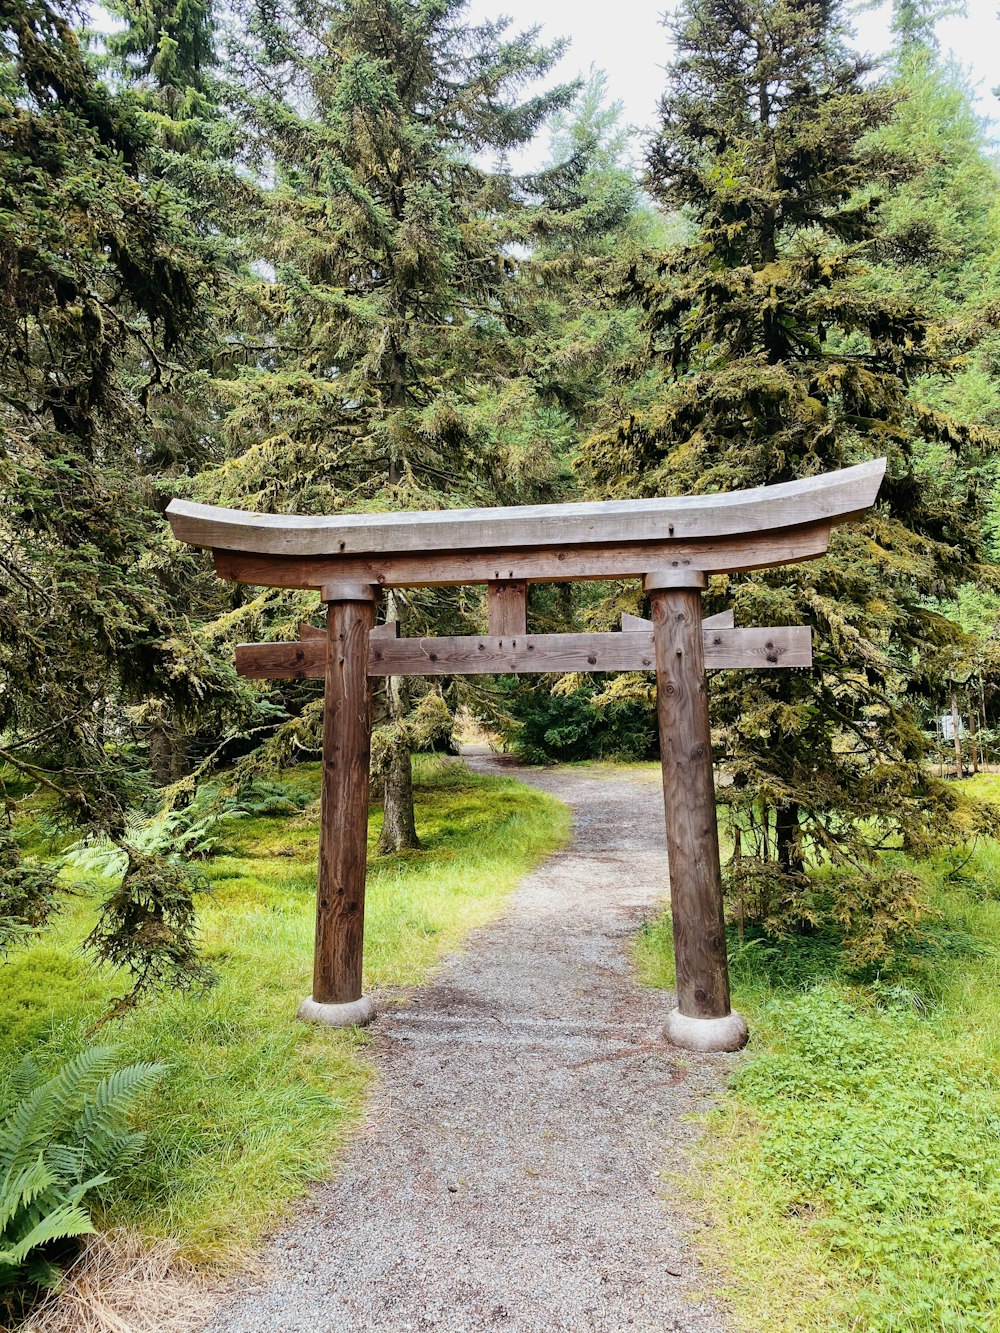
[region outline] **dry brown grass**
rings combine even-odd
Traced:
[[[188,1333],[203,1324],[211,1301],[208,1283],[189,1262],[179,1257],[175,1243],[164,1240],[150,1242],[129,1231],[113,1231],[90,1238],[72,1267],[67,1270],[59,1290],[47,1297],[18,1328],[16,1333]]]

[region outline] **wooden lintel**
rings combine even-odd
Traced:
[[[703,629],[716,628],[735,628],[734,613],[732,609],[727,609],[721,612],[702,618],[701,623]],[[653,629],[653,620],[630,613],[623,612],[621,618],[621,630],[630,630]]]
[[[376,639],[370,645],[368,673],[373,676],[643,671],[655,669],[652,632],[644,630],[606,633],[530,635],[520,637],[474,636],[415,639]],[[741,629],[703,628],[705,665],[707,669],[805,667],[811,666],[811,630],[805,626]],[[310,638],[298,643],[241,644],[236,649],[237,672],[250,679],[288,679],[319,678],[324,672],[325,645],[321,639]]]
[[[342,557],[294,557],[216,549],[213,553],[218,576],[239,583],[294,588],[318,588],[335,579],[357,579],[389,587],[449,586],[466,584],[519,581],[534,582],[571,581],[642,577],[652,569],[691,568],[712,572],[736,572],[803,562],[826,553],[832,522],[825,520],[805,526],[741,537],[725,537],[692,542],[666,541],[557,548],[522,548],[496,552],[427,552],[402,556]]]
[[[838,471],[768,486],[717,494],[479,509],[316,516],[250,513],[174,499],[166,510],[176,538],[198,546],[297,559],[316,556],[336,558],[422,556],[429,551],[473,554],[524,548],[559,551],[569,546],[606,547],[620,542],[659,543],[668,537],[684,542],[735,536],[742,540],[823,522],[842,522],[868,509],[875,500],[886,466],[884,458]],[[659,566],[647,564],[642,573]],[[349,577],[338,571],[332,578]]]

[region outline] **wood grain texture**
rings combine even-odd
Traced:
[[[767,668],[786,667],[806,668],[812,666],[812,639],[811,628],[807,626],[712,628],[702,621],[703,650],[705,666],[709,669]]]
[[[657,701],[679,1013],[691,1018],[715,1018],[729,1015],[730,1003],[708,703],[704,661],[700,593],[693,589],[670,589],[651,593],[657,673]]]
[[[489,582],[487,586],[489,635],[505,638],[525,635],[527,631],[527,585],[523,580],[507,582]]]
[[[453,551],[467,553],[529,547],[540,549],[625,542],[681,541],[770,532],[826,521],[841,522],[872,506],[885,471],[884,458],[839,471],[767,487],[710,495],[479,509],[325,516],[255,514],[174,499],[166,512],[176,539],[206,548],[294,557],[378,555]]]
[[[701,569],[678,567],[678,562],[673,561],[666,567],[660,567],[647,572],[643,582],[645,592],[666,588],[689,588],[703,591],[707,588],[708,582],[706,573]]]
[[[305,642],[325,651],[325,696],[319,864],[312,1000],[318,1003],[344,1003],[359,999],[362,993],[362,975],[371,721],[371,689],[367,672],[370,634],[376,609],[370,600],[329,604],[326,642],[311,639]]]
[[[809,525],[750,537],[707,538],[697,542],[615,543],[539,550],[527,548],[469,553],[437,552],[391,557],[289,557],[214,549],[215,570],[221,578],[241,583],[294,588],[317,588],[340,578],[373,582],[385,587],[447,586],[504,581],[578,581],[612,578],[641,578],[651,569],[674,565],[712,572],[735,572],[798,563],[826,553],[832,524],[827,520]]]
[[[735,627],[734,613],[732,609],[728,609],[702,618],[702,629],[717,628],[731,629]],[[652,620],[625,612],[621,618],[621,630],[640,630],[647,629],[652,632],[653,624]]]
[[[399,638],[399,621],[392,620],[383,623],[374,625],[370,632],[370,638]],[[321,639],[325,641],[327,631],[306,622],[300,622],[298,627],[300,639]]]
[[[654,638],[652,629],[621,632],[541,635],[505,638],[497,636],[465,636],[399,640],[372,632],[369,653],[368,673],[373,676],[638,671],[655,669]],[[811,629],[802,626],[738,629],[713,629],[702,626],[704,662],[708,669],[803,667],[811,666]],[[297,643],[240,644],[236,649],[237,673],[249,679],[302,679],[322,676],[326,665],[323,641],[308,637]]]
[[[735,618],[733,609],[727,609],[712,615],[703,617],[701,622],[703,629],[735,629]]]

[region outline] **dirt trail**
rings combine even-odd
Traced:
[[[501,770],[563,798],[575,811],[572,841],[519,885],[501,919],[471,936],[464,951],[445,960],[433,984],[417,992],[409,1006],[380,1016],[374,1057],[380,1076],[365,1129],[347,1152],[336,1180],[320,1187],[263,1252],[263,1275],[241,1279],[215,1313],[210,1330],[330,1333],[390,1333],[434,1329],[455,1333],[500,1329],[523,1333],[588,1330],[705,1333],[731,1327],[721,1307],[691,1297],[702,1281],[690,1245],[693,1224],[673,1202],[662,1172],[683,1170],[685,1148],[695,1131],[687,1119],[719,1090],[731,1057],[682,1055],[656,1039],[668,1000],[637,986],[630,961],[634,932],[657,912],[667,883],[659,786],[568,769],[520,770],[504,764]],[[468,761],[481,772],[500,772],[500,762],[479,755]]]

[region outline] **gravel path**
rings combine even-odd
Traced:
[[[694,1298],[701,1277],[689,1243],[694,1224],[673,1206],[662,1172],[683,1170],[685,1148],[696,1131],[687,1121],[719,1090],[731,1057],[682,1055],[656,1039],[667,997],[638,987],[630,963],[633,936],[662,902],[666,876],[659,786],[571,770],[525,771],[503,764],[502,771],[554,793],[574,808],[573,841],[520,884],[501,919],[470,937],[466,950],[445,960],[433,984],[417,992],[405,1010],[388,1010],[378,1021],[374,1056],[380,1075],[365,1128],[342,1159],[337,1180],[320,1187],[264,1251],[261,1271],[227,1292],[208,1329],[327,1333],[510,1330],[514,1333],[582,1333],[586,1330],[711,1333],[731,1327],[721,1307]],[[479,756],[469,762],[483,772],[501,772],[500,762]]]

